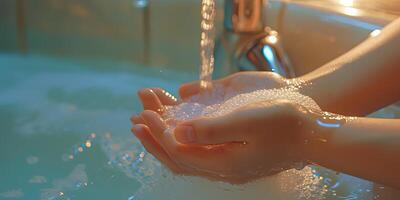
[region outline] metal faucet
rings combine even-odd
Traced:
[[[26,1],[24,0],[17,0],[16,3],[16,10],[17,28],[17,32],[16,30],[17,36],[17,40],[20,53],[24,54],[27,53],[28,49],[27,31],[26,20]]]
[[[282,45],[278,32],[264,25],[263,17],[264,9],[268,5],[268,0],[225,0],[224,11],[224,28],[222,34],[218,39],[216,43],[215,54],[216,76],[221,77],[239,71],[254,70],[275,72],[285,77],[294,77],[294,72],[289,60],[284,51]]]
[[[133,0],[133,4],[134,6],[142,11],[142,34],[143,40],[142,38],[143,44],[143,53],[142,58],[143,64],[149,65],[150,64],[151,52],[151,48],[150,50],[151,44],[151,37],[150,39],[151,32],[151,28],[150,24],[151,22],[150,18],[151,14],[150,8],[150,4],[149,0]]]

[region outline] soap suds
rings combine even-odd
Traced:
[[[201,116],[206,117],[216,117],[225,115],[239,108],[253,103],[264,102],[271,102],[279,100],[286,100],[300,105],[308,109],[320,111],[321,110],[317,103],[310,97],[300,94],[296,88],[288,87],[277,89],[263,89],[241,94],[230,94],[222,96],[220,91],[220,87],[215,87],[214,86],[211,97],[209,93],[204,93],[193,97],[189,100],[177,106],[169,107],[166,108],[166,112],[163,117],[166,119],[185,120],[193,119]]]

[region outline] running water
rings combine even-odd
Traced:
[[[189,181],[159,172],[154,160],[144,156],[145,152],[141,149],[139,158],[132,163],[126,162],[125,156],[122,156],[125,165],[124,172],[141,181],[144,186],[141,191],[134,197],[142,197],[142,199],[154,199],[165,198],[165,193],[173,195],[173,199],[207,199],[211,197],[222,196],[227,197],[225,199],[238,199],[251,198],[250,196],[255,196],[266,195],[270,198],[275,199],[323,199],[327,196],[337,196],[336,191],[346,186],[339,186],[339,182],[333,181],[337,179],[338,175],[334,172],[313,167],[308,166],[301,170],[296,170],[297,168],[302,169],[303,165],[295,166],[296,169],[289,170],[272,177],[267,178],[260,183],[239,189],[232,186],[225,186],[230,189],[223,188],[219,189],[222,183],[215,183],[207,182],[204,184],[198,181]],[[320,111],[320,107],[312,98],[300,94],[296,85],[278,89],[265,89],[258,87],[252,90],[238,91],[233,91],[218,84],[212,85],[212,75],[214,67],[214,45],[216,6],[215,0],[202,0],[201,13],[202,18],[201,25],[201,30],[200,53],[201,58],[200,75],[200,85],[202,90],[209,92],[199,94],[192,97],[188,100],[176,106],[167,106],[163,115],[169,127],[167,132],[172,134],[173,129],[176,125],[176,120],[190,120],[201,116],[214,117],[222,116],[231,112],[240,107],[254,103],[268,103],[277,100],[287,100],[309,109]],[[193,189],[198,189],[207,188],[202,191],[194,192],[198,195],[193,196]],[[185,194],[185,187],[190,187],[191,192]],[[206,193],[211,196],[207,198],[200,196]],[[161,196],[155,198],[151,195],[157,195],[158,192]],[[138,174],[138,170],[132,170],[131,166],[136,166],[132,169],[140,169]],[[132,145],[127,143],[126,148]],[[258,173],[256,170],[251,173]],[[260,192],[257,189],[260,185]],[[261,81],[260,85],[265,85]],[[169,185],[165,188],[164,189],[164,185]],[[146,177],[144,174],[150,174]]]
[[[214,62],[215,30],[216,3],[215,0],[202,0],[201,5],[201,18],[202,16],[201,25],[201,29],[200,52],[200,57],[201,61],[200,72],[200,84],[202,89],[206,89],[211,87],[212,74],[214,69]]]

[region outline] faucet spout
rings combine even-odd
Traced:
[[[262,19],[263,9],[263,0],[225,0],[224,15],[225,15],[224,24],[225,29],[233,32],[240,33],[245,33],[258,32],[262,31],[263,27]]]
[[[215,69],[217,78],[223,76],[239,71],[257,70],[262,71],[271,71],[279,74],[285,77],[294,77],[294,71],[284,49],[278,32],[273,30],[264,24],[264,15],[268,4],[268,0],[225,0],[224,15],[224,29],[216,44],[215,53]]]

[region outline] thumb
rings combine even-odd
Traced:
[[[232,142],[241,142],[245,141],[246,130],[244,132],[246,126],[242,126],[243,124],[238,116],[221,116],[223,117],[206,118],[202,118],[182,123],[177,126],[174,131],[175,136],[176,140],[182,143],[212,144],[218,144]]]

